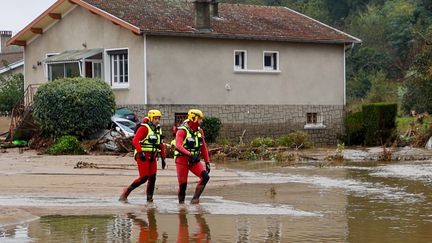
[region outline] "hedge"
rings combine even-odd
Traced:
[[[84,78],[66,78],[48,82],[38,88],[38,90],[34,97],[33,114],[36,123],[46,134],[50,135],[59,136],[68,134],[84,137],[89,135],[99,129],[107,127],[110,123],[115,107],[115,97],[109,85],[99,80]]]
[[[346,117],[345,118],[345,136],[343,139],[345,144],[348,145],[360,145],[364,143],[365,135],[365,130],[363,124],[363,112],[359,111],[361,112],[348,113]]]
[[[363,105],[362,109],[363,117],[363,123],[365,131],[365,144],[369,146],[380,145],[387,143],[392,137],[394,133],[396,126],[396,117],[398,108],[396,103],[373,103],[371,104]]]
[[[203,129],[205,134],[205,138],[206,142],[213,143],[214,143],[219,135],[219,134],[221,127],[222,124],[219,118],[216,117],[206,116],[203,119],[202,129]]]

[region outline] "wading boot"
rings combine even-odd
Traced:
[[[202,193],[205,187],[205,185],[198,185],[196,188],[195,193],[191,201],[191,204],[199,204],[199,200],[200,196]]]
[[[147,193],[147,202],[153,202],[153,196],[155,185],[156,178],[156,174],[155,174],[151,176],[150,176],[148,181],[147,190],[146,195]]]
[[[187,183],[181,183],[179,187],[178,198],[179,200],[179,204],[184,204],[184,202],[186,194]]]
[[[184,204],[185,199],[185,195],[180,195],[178,196],[179,202],[179,204]]]
[[[128,202],[127,198],[129,194],[128,189],[129,188],[125,188],[123,192],[120,196],[118,200],[121,202],[126,203]]]

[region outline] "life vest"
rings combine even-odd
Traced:
[[[178,127],[178,130],[185,130],[186,132],[186,136],[182,143],[183,147],[191,153],[191,155],[199,155],[203,142],[202,136],[201,129],[202,128],[198,127],[197,131],[193,131],[187,123],[185,123]],[[182,153],[176,149],[174,153],[174,154],[175,159],[178,155],[179,156],[184,154]]]
[[[147,136],[143,139],[139,141],[142,149],[142,151],[149,152],[161,152],[160,145],[162,142],[162,129],[159,127],[153,127],[155,126],[148,124],[150,123],[141,123],[140,125],[146,127],[148,131]],[[136,155],[137,151],[135,148],[134,155]]]

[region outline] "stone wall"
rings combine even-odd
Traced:
[[[126,107],[137,113],[140,118],[144,117],[149,109],[160,109],[163,115],[161,123],[168,138],[171,138],[171,129],[174,123],[175,113],[184,113],[193,108],[202,110],[206,116],[212,116],[220,118],[223,125],[221,132],[220,137],[238,141],[244,132],[243,140],[247,141],[259,136],[271,137],[275,138],[296,130],[305,131],[310,134],[312,139],[316,145],[332,145],[337,143],[337,135],[343,133],[343,128],[344,106],[332,105],[123,105],[119,105],[119,107]],[[322,116],[323,124],[327,127],[318,129],[305,129],[306,119],[306,113],[315,112]]]

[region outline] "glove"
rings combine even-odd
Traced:
[[[146,157],[144,152],[142,150],[139,154],[139,159],[142,161],[146,161]]]
[[[161,157],[162,167],[162,169],[165,169],[166,168],[166,164],[165,159],[164,157]]]
[[[191,155],[189,160],[190,162],[190,163],[194,164],[199,162],[200,160],[200,158],[196,155]]]
[[[205,163],[207,173],[209,174],[211,169],[210,167],[210,163],[206,162],[208,163]]]

